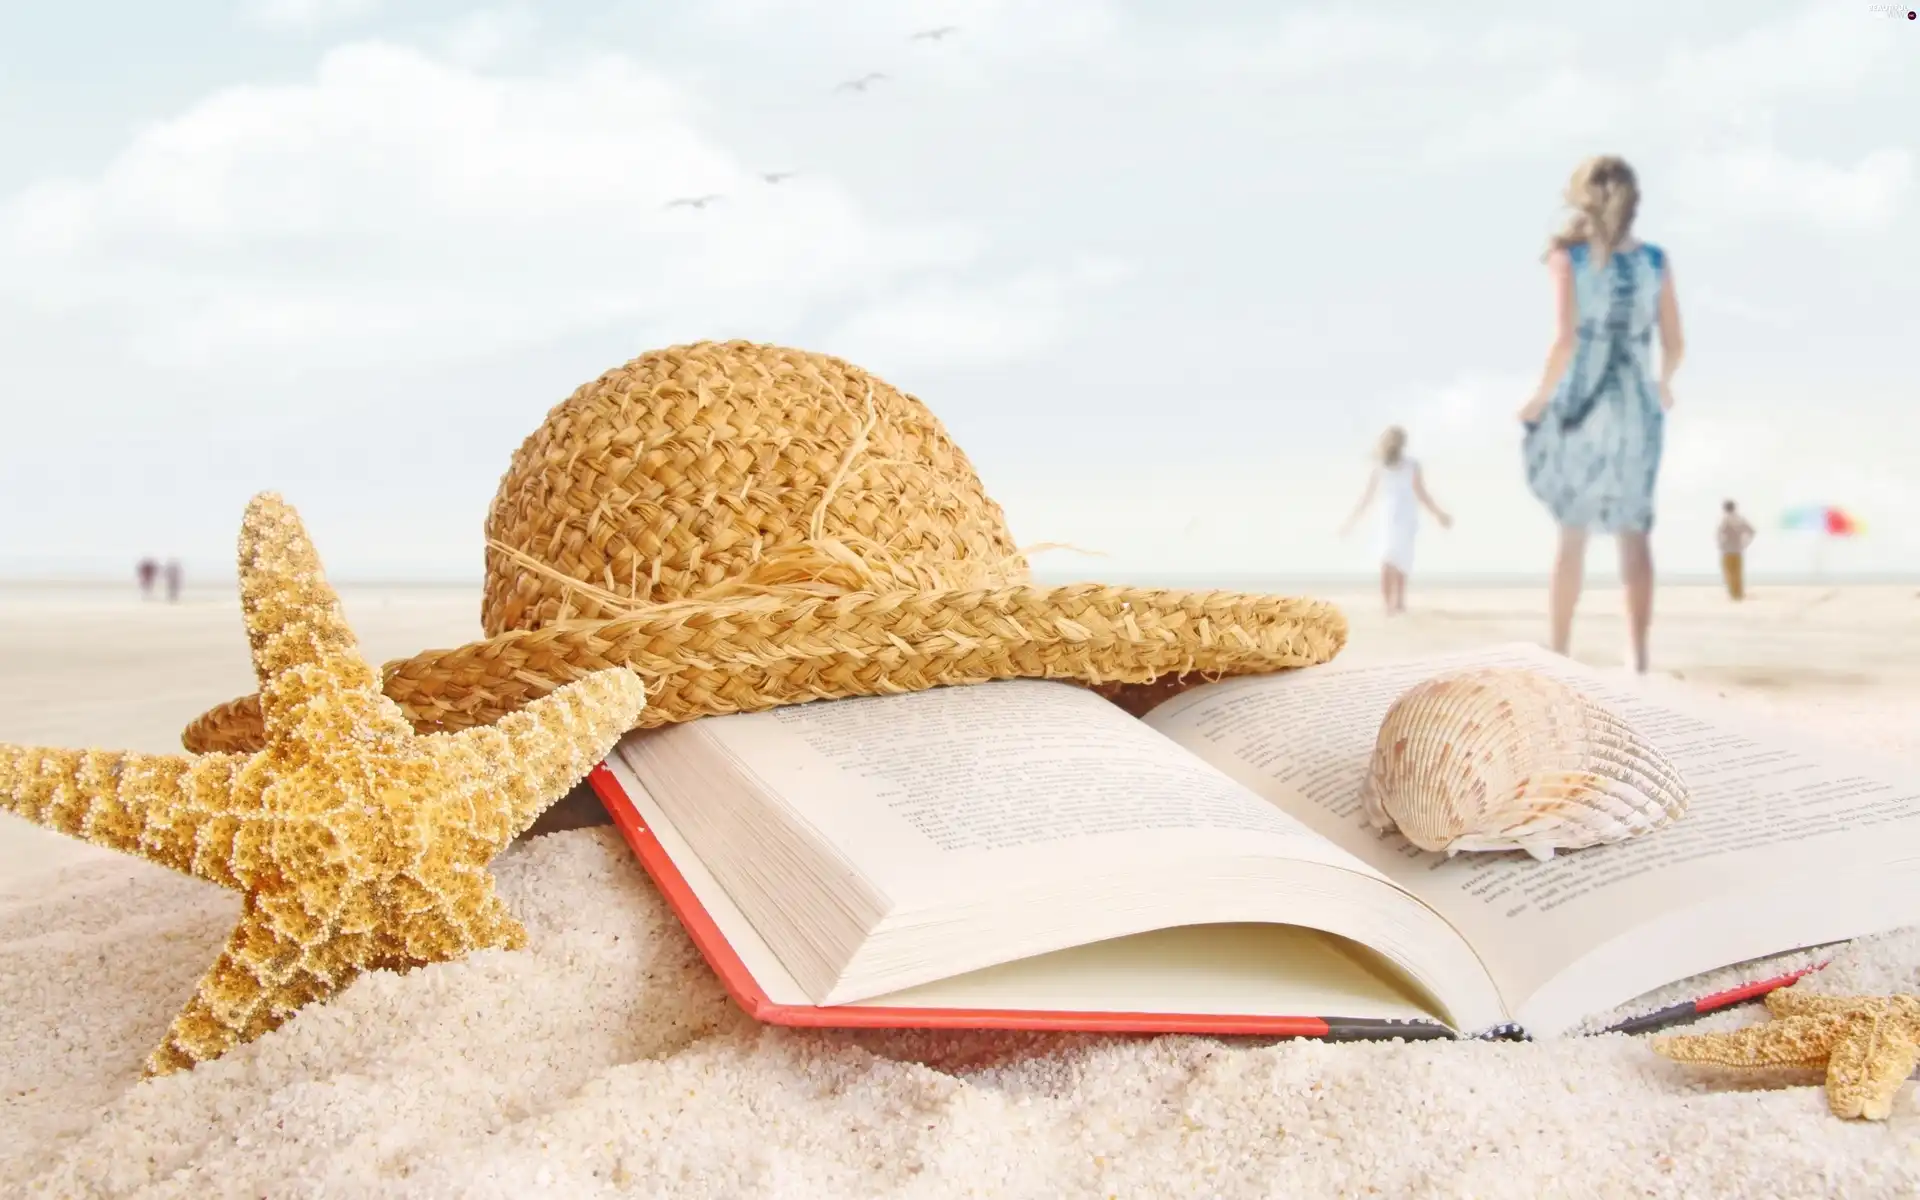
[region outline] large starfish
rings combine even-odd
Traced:
[[[490,947],[519,948],[526,932],[494,893],[488,861],[585,774],[635,724],[646,699],[640,678],[623,667],[592,674],[490,725],[453,734],[417,736],[363,657],[296,513],[276,496],[262,493],[248,505],[240,537],[240,592],[266,719],[265,747],[249,756],[220,753],[194,757],[0,745],[0,805],[35,823],[241,892],[243,913],[222,952],[146,1064],[149,1076],[192,1066],[273,1029],[301,1006],[339,991],[366,969],[404,969]]]
[[[1739,1067],[1778,1067],[1825,1068],[1829,1108],[1839,1118],[1887,1119],[1895,1096],[1920,1059],[1920,997],[1911,995],[1873,996],[1827,996],[1801,991],[1797,985],[1768,993],[1765,1003],[1774,1021],[1733,1032],[1655,1038],[1651,1048],[1664,1056],[1680,1062]]]

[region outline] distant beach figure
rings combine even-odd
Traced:
[[[183,570],[182,565],[178,559],[171,559],[166,563],[164,571],[168,602],[177,602],[183,583]]]
[[[1737,511],[1735,502],[1730,499],[1723,501],[1723,516],[1718,527],[1717,536],[1723,575],[1729,596],[1733,600],[1738,601],[1744,599],[1744,552],[1755,536],[1755,528]]]
[[[139,560],[136,570],[138,582],[143,599],[151,599],[154,587],[160,568],[157,562],[150,557]]]
[[[1438,506],[1426,491],[1422,469],[1416,461],[1406,455],[1407,433],[1397,425],[1386,430],[1379,441],[1376,464],[1357,505],[1340,530],[1345,537],[1380,492],[1382,500],[1380,533],[1381,593],[1388,614],[1405,612],[1406,583],[1412,567],[1418,522],[1418,508],[1424,506],[1445,529],[1451,526],[1451,517]]]
[[[1631,236],[1640,195],[1634,171],[1621,158],[1599,155],[1579,165],[1564,195],[1572,213],[1566,226],[1550,243],[1546,259],[1555,294],[1557,330],[1537,392],[1519,413],[1524,428],[1523,455],[1527,484],[1561,528],[1550,592],[1552,649],[1567,654],[1573,616],[1582,586],[1586,541],[1591,530],[1612,534],[1618,540],[1634,671],[1647,670],[1654,572],[1648,538],[1654,522],[1654,491],[1662,451],[1665,414],[1674,404],[1669,384],[1683,357],[1683,338],[1671,262],[1662,249]],[[1662,354],[1657,376],[1651,363],[1651,341],[1657,328]]]

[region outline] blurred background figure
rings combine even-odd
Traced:
[[[1407,435],[1403,427],[1392,426],[1382,435],[1377,452],[1377,461],[1358,504],[1340,530],[1345,537],[1372,502],[1377,492],[1383,493],[1380,530],[1381,592],[1386,611],[1391,615],[1404,612],[1406,584],[1411,570],[1418,523],[1418,508],[1424,506],[1445,529],[1451,526],[1451,517],[1436,505],[1426,490],[1420,465],[1405,454]]]
[[[1634,170],[1618,156],[1597,156],[1580,163],[1564,192],[1569,221],[1550,243],[1545,257],[1554,293],[1557,330],[1538,389],[1519,414],[1524,429],[1523,458],[1528,487],[1561,528],[1549,595],[1552,650],[1569,654],[1573,616],[1582,587],[1588,534],[1596,530],[1616,537],[1626,601],[1632,670],[1646,672],[1654,579],[1649,537],[1654,521],[1654,489],[1662,454],[1665,416],[1674,403],[1669,384],[1683,357],[1683,340],[1671,265],[1663,251],[1632,236],[1640,194]],[[1657,376],[1650,347],[1657,329],[1661,350]]]
[[[160,565],[150,557],[140,559],[136,569],[138,582],[143,599],[151,599]]]
[[[168,602],[177,602],[183,584],[183,568],[179,559],[169,559],[165,567],[165,579]]]
[[[1734,602],[1744,598],[1744,578],[1743,565],[1744,551],[1755,536],[1755,529],[1737,510],[1735,501],[1728,499],[1723,502],[1723,514],[1717,533],[1723,576],[1729,596]]]

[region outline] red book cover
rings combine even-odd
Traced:
[[[1176,1033],[1318,1038],[1327,1040],[1426,1039],[1454,1037],[1455,1033],[1440,1023],[1322,1015],[1228,1015],[1213,1013],[1134,1012],[877,1006],[868,1004],[815,1005],[778,1002],[770,997],[704,906],[613,770],[604,762],[593,770],[588,780],[616,826],[733,1000],[755,1020],[774,1025],[823,1028],[916,1028],[1042,1030],[1117,1033]],[[1760,981],[1636,1018],[1611,1031],[1637,1033],[1752,999],[1797,980],[1818,967]],[[1481,1035],[1515,1036],[1520,1031],[1506,1028]]]
[[[1335,1039],[1430,1038],[1454,1036],[1444,1025],[1328,1015],[1239,1015],[1139,1012],[1018,1010],[792,1004],[771,1000],[719,928],[640,813],[615,772],[603,762],[588,779],[622,835],[733,1000],[755,1020],[776,1025],[831,1028],[921,1028],[1043,1030],[1119,1033],[1180,1033]]]

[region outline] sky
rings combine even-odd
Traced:
[[[182,557],[192,579],[229,574],[241,507],[262,488],[294,502],[335,578],[478,579],[485,509],[513,450],[574,387],[647,350],[698,339],[753,338],[846,356],[927,402],[974,461],[1021,543],[1064,542],[1095,552],[1042,555],[1035,568],[1078,577],[1360,575],[1375,569],[1371,528],[1339,538],[1381,428],[1399,421],[1455,528],[1424,530],[1416,575],[1539,575],[1551,559],[1553,528],[1521,481],[1516,413],[1538,381],[1552,325],[1541,251],[1569,171],[1586,154],[1624,154],[1643,183],[1639,233],[1669,251],[1688,335],[1659,493],[1655,559],[1669,573],[1710,570],[1719,500],[1736,497],[1760,525],[1750,572],[1920,572],[1920,183],[1912,114],[1920,109],[1920,25],[1862,3],[1563,6],[1358,4],[1089,0],[728,0],[475,6],[442,0],[76,0],[6,7],[0,34],[0,574],[127,574],[140,554]],[[1773,528],[1782,507],[1841,504],[1868,521],[1867,536],[1826,550]],[[708,192],[724,198],[697,212],[667,201]],[[858,94],[834,85],[871,72],[888,76]]]

